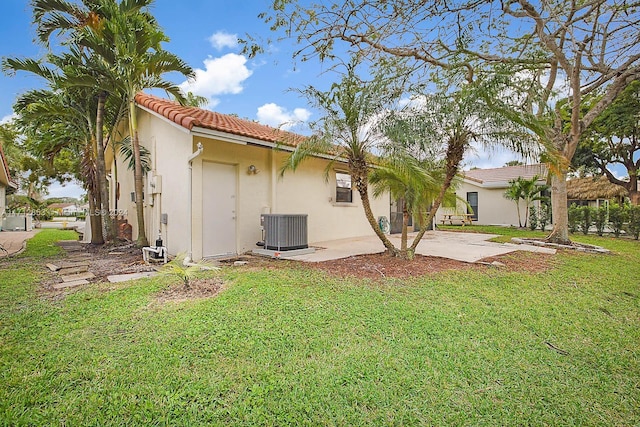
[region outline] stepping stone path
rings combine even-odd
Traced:
[[[94,274],[88,271],[90,263],[91,256],[84,252],[84,246],[78,241],[73,240],[71,241],[59,241],[56,244],[64,249],[69,255],[66,260],[57,264],[46,264],[51,271],[57,272],[63,282],[53,285],[53,289],[63,289],[75,287],[91,283],[88,280],[95,278]]]
[[[57,264],[50,264],[45,265],[52,271],[57,272],[63,282],[53,285],[53,289],[66,289],[88,284],[91,279],[95,278],[95,275],[89,271],[91,255],[84,252],[83,244],[78,241],[73,240],[71,241],[59,241],[56,244],[64,249],[68,254],[67,258]],[[107,277],[108,281],[114,283],[156,276],[157,272],[139,272],[136,273],[113,275]],[[123,253],[115,251],[108,254],[116,256]]]

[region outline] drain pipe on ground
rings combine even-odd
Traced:
[[[196,158],[202,154],[203,150],[203,146],[201,142],[198,142],[196,151],[188,157],[189,172],[188,191],[188,210],[189,232],[189,252],[187,258],[185,258],[184,263],[186,265],[191,263],[193,258],[192,251],[192,235],[193,231],[192,216],[192,166],[193,162]]]

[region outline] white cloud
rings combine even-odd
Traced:
[[[285,130],[289,130],[298,123],[307,121],[311,117],[311,112],[303,108],[296,108],[291,112],[284,108],[274,103],[267,103],[258,108],[257,113],[258,122]]]
[[[210,99],[209,107],[216,106],[219,102],[214,96],[226,94],[240,94],[243,90],[243,82],[252,75],[252,71],[246,67],[247,57],[233,53],[229,53],[221,57],[215,58],[210,57],[204,60],[205,69],[195,69],[195,79],[192,81],[186,81],[178,85],[183,92],[190,92]]]
[[[69,183],[61,184],[56,182],[51,184],[48,189],[48,193],[47,198],[62,197],[70,197],[79,198],[86,192],[81,185],[74,181]]]
[[[216,50],[221,50],[227,48],[233,49],[237,47],[238,43],[238,39],[236,34],[231,34],[221,31],[219,31],[210,36],[208,40]]]
[[[14,113],[5,116],[0,119],[0,124],[5,124],[10,122],[14,120],[18,116]]]
[[[463,163],[465,169],[476,167],[481,169],[496,168],[503,167],[508,161],[517,160],[527,163],[536,162],[530,159],[523,159],[522,156],[506,148],[497,146],[493,148],[486,148],[477,143],[472,143],[472,147],[465,155]]]

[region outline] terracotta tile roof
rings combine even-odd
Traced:
[[[306,138],[303,136],[232,116],[210,111],[195,107],[182,106],[177,102],[139,92],[135,99],[137,104],[157,113],[190,131],[195,127],[203,128],[251,138],[272,143],[295,146]]]
[[[510,166],[498,168],[484,169],[476,169],[464,172],[464,178],[483,184],[491,183],[504,182],[521,177],[526,179],[530,179],[537,175],[542,179],[545,179],[547,174],[547,167],[543,164],[530,165]]]
[[[15,188],[17,188],[17,185],[11,178],[7,161],[2,148],[2,144],[0,144],[0,164],[3,166],[7,181],[5,185]]]

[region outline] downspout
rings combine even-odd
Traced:
[[[203,150],[203,146],[201,142],[197,142],[197,150],[193,154],[188,157],[189,172],[188,191],[188,210],[189,232],[189,246],[188,244],[189,251],[188,256],[185,260],[185,263],[188,263],[192,261],[192,235],[193,231],[192,214],[192,164],[193,160],[202,154]]]

